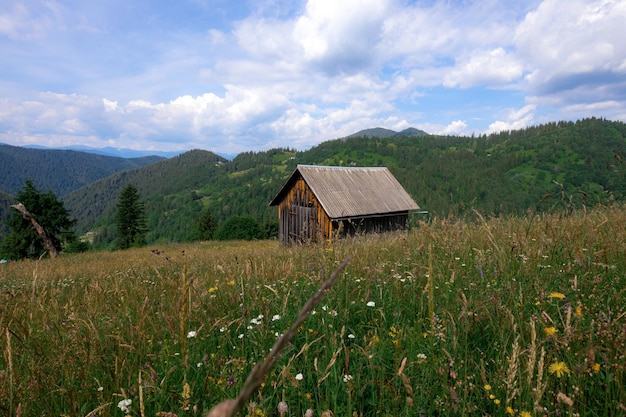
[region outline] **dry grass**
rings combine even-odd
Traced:
[[[622,415],[625,411],[626,315],[625,286],[626,208],[617,206],[571,214],[504,219],[482,219],[475,224],[439,218],[406,234],[364,237],[308,247],[285,248],[274,242],[203,243],[62,256],[54,260],[14,262],[0,266],[0,350],[0,415],[123,416],[179,416],[204,414],[223,399],[235,398],[249,372],[296,319],[299,309],[347,256],[352,261],[312,316],[306,320],[243,412],[253,416],[276,415],[279,401],[287,403],[287,415],[370,415]]]

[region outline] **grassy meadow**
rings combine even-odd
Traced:
[[[407,233],[346,239],[330,244],[286,248],[273,241],[249,242],[209,242],[61,256],[54,260],[11,262],[0,267],[0,416],[204,416],[217,402],[235,397],[255,363],[263,358],[281,334],[289,328],[302,306],[347,256],[351,258],[339,279],[304,323],[241,415],[255,416],[626,416],[626,206],[616,206],[564,214],[481,220],[473,223],[438,218]]]

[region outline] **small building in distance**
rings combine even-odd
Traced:
[[[279,241],[287,245],[312,241],[328,240],[338,235],[392,231],[406,229],[408,225],[408,216],[411,211],[420,210],[418,206],[386,167],[345,167],[298,165],[271,202],[269,206],[278,206],[279,228]]]

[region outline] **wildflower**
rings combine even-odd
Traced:
[[[353,375],[345,374],[343,378],[344,383],[348,383],[348,382],[352,381],[353,377],[351,376]]]
[[[192,338],[196,337],[197,333],[196,331],[189,331],[187,334],[187,338]]]
[[[243,339],[244,338],[244,334],[243,333],[238,336],[239,339]]]
[[[287,403],[283,401],[280,401],[278,405],[278,412],[282,415],[287,411],[288,407]]]
[[[303,375],[302,373],[298,373],[295,377],[296,380],[299,381],[303,380]]]
[[[347,337],[350,339],[355,339],[356,336],[355,335],[351,333],[350,335],[349,333]]]
[[[374,301],[370,301],[365,304],[369,307],[375,307],[375,305],[376,305]]]
[[[275,321],[280,320],[281,316],[277,314],[276,314],[272,317],[272,321]]]
[[[119,401],[117,406],[122,412],[126,414],[130,413],[130,407],[132,404],[132,400],[130,399],[124,399],[120,401]]]
[[[575,316],[580,317],[582,316],[582,308],[580,305],[576,307],[575,312]]]
[[[505,410],[506,413],[510,415],[514,415],[515,413],[515,412],[513,408],[509,406],[507,406]]]
[[[520,413],[520,417],[532,417],[532,414],[530,412],[526,411],[521,411]]]
[[[495,399],[493,400],[495,405],[499,405],[500,404],[500,400],[499,399]]]
[[[558,292],[552,292],[549,294],[549,298],[557,299],[561,300],[567,297],[562,293]]]
[[[99,387],[98,387],[97,391],[99,392],[103,392],[104,388],[101,386]]]
[[[212,293],[217,291],[218,289],[218,287],[214,286],[215,287],[210,287],[208,290],[209,293]]]
[[[492,389],[491,385],[487,384],[485,386],[484,384],[484,388],[486,391],[490,391]]]
[[[565,374],[569,374],[570,370],[567,365],[563,362],[554,362],[549,366],[548,370],[550,374],[556,374],[556,378],[560,378]]]
[[[425,355],[426,354],[421,353],[417,354],[417,360],[423,361],[427,359],[427,356]]]
[[[592,370],[597,373],[598,372],[599,372],[601,367],[599,363],[594,363],[592,366]]]
[[[543,329],[546,336],[551,336],[557,333],[558,331],[555,327],[551,326],[553,327],[546,327]]]
[[[314,415],[314,413],[312,409],[307,409],[305,412],[305,417],[313,417]]]
[[[494,394],[490,394],[489,397],[489,399],[494,400],[496,399],[496,396]]]

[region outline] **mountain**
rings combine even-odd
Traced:
[[[354,137],[377,138],[402,137],[416,137],[428,135],[429,134],[419,129],[413,128],[408,128],[398,132],[380,127],[362,130],[341,139],[354,138]]]
[[[28,145],[23,148],[46,150],[71,150],[106,156],[126,158],[139,158],[149,156],[157,156],[163,158],[170,158],[183,152],[177,151],[168,152],[158,151],[146,151],[123,148],[106,147],[102,148],[95,148],[87,146],[75,145],[57,148],[50,148],[38,145]]]
[[[127,184],[132,183],[138,190],[147,209],[149,229],[153,231],[152,240],[158,240],[158,232],[161,222],[168,222],[171,229],[176,228],[175,234],[182,236],[182,241],[193,224],[193,216],[201,213],[203,206],[194,190],[212,182],[220,168],[227,160],[209,151],[192,150],[172,158],[159,161],[144,167],[126,170],[87,185],[62,197],[65,206],[78,221],[78,230],[87,230],[99,222],[110,225],[114,222],[113,216],[119,193]],[[178,222],[182,212],[185,222]]]
[[[190,238],[196,218],[208,208],[218,224],[235,215],[252,215],[260,224],[270,226],[276,223],[276,209],[267,205],[298,164],[357,166],[386,166],[420,206],[432,216],[474,217],[474,210],[486,216],[523,215],[626,201],[626,123],[592,118],[573,122],[554,122],[518,130],[470,137],[423,135],[402,136],[400,131],[391,135],[385,129],[378,132],[386,137],[359,135],[328,141],[305,151],[285,149],[240,153],[230,161],[208,151],[195,150],[139,168],[118,172],[62,196],[66,207],[78,221],[78,232],[95,231],[99,243],[105,246],[115,237],[114,209],[120,190],[130,182],[137,187],[145,204],[149,232],[148,243],[183,241]]]
[[[44,192],[50,190],[59,196],[120,171],[135,168],[139,168],[164,159],[163,157],[153,156],[146,156],[138,158],[124,158],[100,155],[70,150],[32,149],[0,144],[0,190],[8,194],[12,195],[22,188],[26,179],[31,179],[36,187]]]

